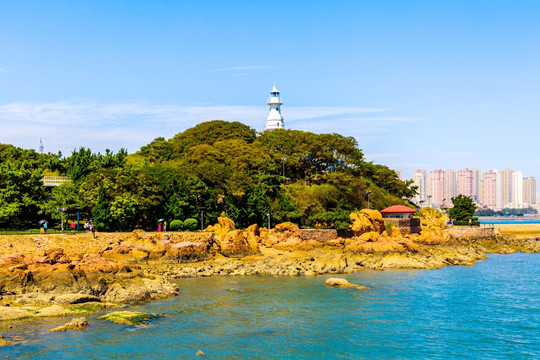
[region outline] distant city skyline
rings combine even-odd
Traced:
[[[477,168],[472,169],[464,168],[459,170],[451,169],[433,169],[429,171],[425,169],[417,169],[411,179],[418,188],[417,195],[411,200],[419,206],[445,207],[452,204],[451,199],[459,194],[471,197],[480,207],[494,209],[534,207],[540,210],[540,204],[536,177],[524,177],[522,171],[510,169],[490,169],[484,172]]]
[[[537,38],[540,1],[449,1],[365,2],[346,0],[338,2],[304,1],[270,3],[245,1],[233,2],[114,2],[100,0],[85,2],[50,1],[46,2],[4,2],[0,14],[0,142],[38,150],[41,137],[45,152],[69,154],[81,145],[96,151],[127,149],[131,154],[157,137],[169,138],[201,122],[213,120],[239,121],[263,132],[268,115],[267,94],[275,82],[284,100],[281,108],[286,128],[323,133],[338,133],[355,138],[367,159],[403,171],[408,178],[419,168],[472,168],[476,163],[487,169],[520,168],[525,176],[540,178],[537,138],[540,131],[540,71],[536,61],[540,56]]]

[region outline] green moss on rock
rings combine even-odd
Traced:
[[[150,314],[142,312],[120,311],[116,311],[118,312],[113,312],[99,317],[100,320],[108,320],[115,323],[131,325],[141,325],[146,321],[159,316],[154,314]]]

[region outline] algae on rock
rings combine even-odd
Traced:
[[[159,317],[158,315],[141,312],[121,311],[116,311],[102,316],[97,319],[104,320],[108,320],[112,322],[120,324],[135,325],[139,325],[143,324],[148,320]]]

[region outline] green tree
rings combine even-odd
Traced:
[[[451,199],[453,204],[453,208],[449,212],[449,216],[459,221],[462,221],[472,219],[475,212],[477,206],[470,197],[461,194]]]
[[[111,213],[109,203],[104,186],[100,186],[99,188],[97,201],[96,204],[92,209],[92,213],[94,224],[98,230],[105,231],[110,230],[111,222]]]

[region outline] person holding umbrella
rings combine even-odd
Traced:
[[[46,233],[47,231],[47,224],[48,224],[46,220],[40,220],[38,223],[39,226],[43,226],[43,233]]]
[[[159,219],[158,222],[158,226],[157,231],[160,232],[162,231],[162,222],[165,220],[163,219]]]

